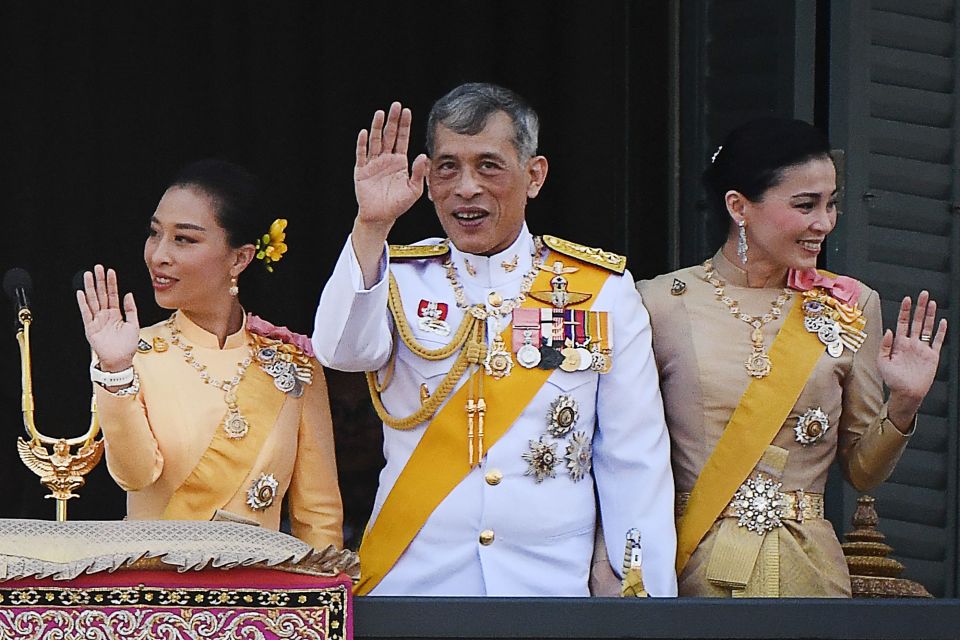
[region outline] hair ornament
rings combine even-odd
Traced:
[[[711,164],[715,163],[715,162],[721,151],[724,145],[720,145],[712,155],[711,158]]]
[[[255,257],[263,262],[264,266],[268,272],[273,272],[272,264],[280,261],[288,248],[284,242],[285,238],[285,230],[288,223],[286,219],[279,218],[273,221],[267,233],[257,240]]]

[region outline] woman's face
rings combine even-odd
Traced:
[[[238,251],[229,245],[225,231],[217,221],[213,200],[201,191],[187,187],[171,187],[164,194],[151,218],[149,232],[144,248],[144,259],[150,274],[157,304],[166,309],[182,309],[188,312],[202,313],[216,310],[219,305],[230,305],[229,289],[231,277],[236,273]]]
[[[798,269],[815,268],[825,237],[835,228],[837,212],[836,173],[833,162],[828,158],[817,158],[784,170],[780,184],[767,190],[759,202],[744,201],[743,211],[748,245],[748,262],[786,269],[793,268]]]

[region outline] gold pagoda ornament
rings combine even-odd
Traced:
[[[893,551],[892,547],[884,542],[886,536],[878,529],[879,519],[873,497],[864,495],[858,498],[858,505],[852,519],[854,531],[844,534],[846,541],[841,545],[850,573],[853,598],[932,598],[931,594],[919,583],[898,577],[905,568],[903,564],[887,556]]]

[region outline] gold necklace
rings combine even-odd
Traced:
[[[713,287],[717,299],[725,305],[734,316],[753,327],[751,334],[752,352],[744,364],[749,375],[755,378],[763,378],[770,374],[772,363],[763,345],[762,327],[780,316],[783,305],[792,297],[792,289],[784,288],[772,305],[770,311],[760,316],[752,316],[740,311],[739,303],[725,294],[726,283],[716,276],[712,260],[708,259],[703,265],[706,279]]]
[[[198,362],[193,354],[194,346],[183,342],[181,338],[181,333],[175,324],[176,312],[165,322],[171,334],[170,342],[178,347],[183,353],[185,361],[197,371],[203,383],[211,385],[224,391],[224,400],[228,410],[222,423],[228,438],[237,439],[243,438],[249,430],[249,423],[241,413],[237,404],[236,389],[254,359],[254,347],[252,343],[248,345],[248,355],[236,365],[236,373],[233,378],[228,381],[223,381],[213,377],[209,373],[206,365]]]
[[[465,310],[470,309],[474,315],[481,314],[484,320],[486,316],[500,317],[509,314],[525,300],[544,261],[542,239],[538,236],[533,236],[534,247],[531,254],[532,260],[532,269],[523,276],[518,296],[505,300],[495,292],[491,292],[487,300],[491,309],[481,311],[476,305],[472,308],[466,300],[463,287],[459,280],[457,267],[449,256],[443,265],[446,270],[446,276],[452,286],[456,303],[458,307]],[[445,239],[442,244],[449,246],[449,239]]]

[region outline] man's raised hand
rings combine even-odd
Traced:
[[[429,161],[424,153],[416,157],[409,173],[407,156],[412,118],[411,110],[394,101],[387,114],[380,110],[375,113],[369,131],[361,130],[358,136],[356,150],[356,162],[354,174],[355,190],[359,208],[357,222],[366,226],[378,227],[386,234],[395,221],[411,207],[422,194]]]

